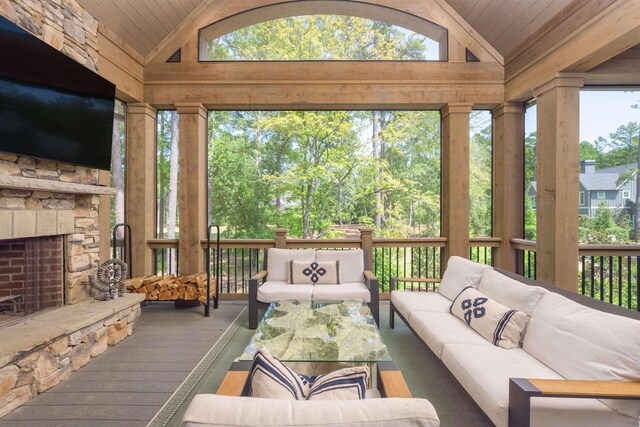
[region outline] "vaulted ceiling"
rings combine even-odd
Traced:
[[[568,5],[573,0],[444,0],[504,57]],[[77,0],[81,5],[112,31],[143,55],[147,54],[157,45],[204,0]]]

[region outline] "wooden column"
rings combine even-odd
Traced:
[[[111,236],[111,195],[101,195],[99,204],[98,221],[100,237],[99,246],[99,253],[100,263],[112,258],[112,254],[110,250]],[[110,186],[110,172],[101,170],[99,173],[99,184],[101,185]]]
[[[175,104],[179,117],[179,171],[178,188],[179,210],[179,270],[181,275],[188,275],[204,272],[203,252],[200,240],[205,237],[207,224],[206,215],[207,202],[206,197],[206,177],[207,141],[207,111],[200,103]]]
[[[441,225],[442,235],[448,239],[444,254],[443,267],[451,256],[469,257],[469,153],[470,133],[469,123],[472,104],[447,104],[442,110],[442,164]]]
[[[524,108],[522,104],[510,103],[505,103],[493,110],[494,135],[493,140],[493,185],[492,189],[493,201],[493,236],[502,238],[501,246],[495,250],[495,266],[513,272],[517,271],[516,251],[510,246],[510,239],[522,237],[523,229],[523,214],[524,176],[523,172],[524,154],[524,145],[523,141],[524,129]]]
[[[572,291],[577,291],[578,243],[579,145],[579,93],[584,81],[583,75],[574,74],[560,74],[533,90],[537,100],[537,158],[536,162],[537,178],[537,248],[536,271],[538,280]]]
[[[373,234],[374,228],[360,228],[361,240],[362,248],[366,255],[365,269],[371,270],[373,265]]]
[[[147,246],[147,241],[154,238],[155,232],[156,200],[156,145],[155,141],[156,131],[156,111],[149,104],[127,104],[126,136],[127,140],[126,161],[126,193],[125,197],[126,209],[126,222],[132,227],[132,278],[152,274],[152,250]]]

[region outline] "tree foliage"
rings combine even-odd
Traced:
[[[310,16],[298,16],[276,19],[250,26],[225,35],[208,43],[208,60],[424,60],[427,49],[426,37],[421,35],[384,22],[351,16],[333,15],[314,15]]]

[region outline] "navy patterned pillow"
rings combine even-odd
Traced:
[[[298,374],[273,357],[266,349],[261,348],[255,354],[250,374],[250,387],[249,396],[289,400],[351,400],[364,399],[369,375],[369,367],[355,367],[345,368],[328,374],[311,377]]]
[[[472,287],[467,287],[455,298],[450,308],[450,313],[462,320],[483,337],[494,345],[507,349],[519,347],[522,340],[522,336],[528,322],[529,318],[525,313],[507,307],[492,300]]]
[[[341,284],[340,269],[340,261],[319,262],[297,261],[293,260],[289,262],[289,276],[291,284]]]

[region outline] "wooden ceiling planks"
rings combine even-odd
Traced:
[[[505,56],[569,4],[572,0],[444,0],[501,54]],[[198,6],[202,0],[78,0],[80,4],[119,36],[143,55],[147,55],[152,50]]]

